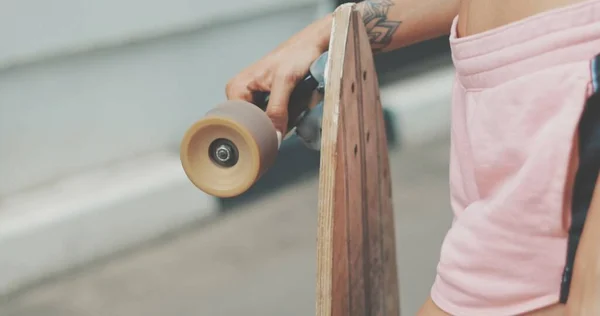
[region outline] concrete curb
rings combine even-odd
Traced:
[[[0,205],[0,252],[2,256],[0,263],[0,294],[6,294],[38,280],[113,253],[181,227],[187,223],[218,214],[217,200],[204,194],[191,185],[181,168],[179,157],[172,153],[158,153],[149,156],[76,176],[43,188],[4,200]]]
[[[46,277],[109,255],[179,228],[191,222],[217,215],[224,208],[223,202],[204,194],[191,185],[181,168],[179,157],[176,153],[163,152],[154,154],[72,177],[33,191],[0,201],[0,254],[0,295],[12,292]],[[449,131],[450,105],[453,71],[450,66],[384,86],[381,90],[382,102],[394,121],[391,138],[403,145],[424,142]],[[280,169],[290,170],[289,163],[282,156]],[[267,194],[273,194],[273,188],[281,187],[280,183],[270,183]],[[317,159],[303,159],[310,164],[319,164]],[[292,147],[288,156],[297,156]]]
[[[395,124],[395,138],[402,146],[426,142],[450,131],[451,99],[454,76],[454,66],[448,65],[423,74],[416,75],[404,80],[382,86],[380,92],[382,103],[386,110],[391,113]]]

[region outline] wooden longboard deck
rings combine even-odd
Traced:
[[[400,314],[391,183],[389,172],[388,150],[382,109],[379,97],[379,91],[372,53],[364,26],[354,4],[345,4],[335,10],[330,44],[323,118],[319,189],[319,204],[317,250],[317,293],[316,316],[347,316],[351,315],[396,316]]]

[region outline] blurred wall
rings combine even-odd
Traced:
[[[183,131],[210,107],[224,99],[224,86],[228,78],[314,19],[317,11],[317,0],[244,0],[222,1],[156,0],[114,0],[92,1],[70,0],[4,0],[0,13],[0,197],[104,164],[168,148],[175,151]]]
[[[0,265],[0,293],[13,291],[52,274],[116,252],[214,214],[219,210],[217,201],[199,191],[185,178],[179,162],[178,147],[184,131],[210,108],[225,99],[224,88],[228,79],[328,10],[330,2],[321,0],[242,0],[220,1],[158,0],[3,0],[0,5],[0,251],[3,255]]]

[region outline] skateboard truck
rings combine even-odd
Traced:
[[[186,131],[181,144],[180,152],[183,169],[192,183],[204,192],[217,197],[232,197],[241,194],[251,187],[273,163],[280,145],[282,136],[277,133],[271,121],[265,112],[269,99],[269,92],[258,92],[253,95],[253,103],[242,101],[227,101],[208,111],[205,117],[195,123]],[[288,109],[288,129],[285,134],[289,135],[294,131],[308,148],[316,150],[320,149],[322,102],[325,83],[325,70],[328,54],[324,53],[312,64],[306,76],[300,81],[291,94]]]
[[[306,147],[319,151],[321,142],[321,128],[323,113],[323,102],[322,97],[324,94],[326,81],[325,74],[325,70],[327,66],[328,53],[326,52],[313,62],[310,68],[310,72],[318,83],[316,90],[321,95],[321,99],[317,105],[311,108],[307,108],[298,119],[295,130],[296,135],[302,140]]]

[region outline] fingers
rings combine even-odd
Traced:
[[[237,79],[235,79],[227,83],[226,88],[226,96],[228,100],[241,100],[249,102],[252,102],[253,96],[252,92],[244,82]]]
[[[227,83],[226,88],[226,97],[230,100],[244,100],[252,103],[253,92],[265,92],[270,91],[271,82],[273,77],[269,67],[257,69],[256,71],[255,66],[245,70]]]
[[[229,82],[226,87],[226,95],[229,100],[242,100],[253,103],[256,92],[270,92],[266,113],[272,121],[276,129],[280,134],[284,135],[287,131],[288,115],[288,105],[290,96],[297,83],[301,78],[295,74],[294,70],[287,68],[280,68],[276,70],[272,67],[263,67],[261,72],[249,69]]]
[[[247,86],[251,91],[255,91],[268,92],[272,89],[271,88],[273,80],[273,76],[271,72],[267,70],[265,70],[262,74],[255,76],[254,79],[249,82]]]
[[[271,86],[271,91],[266,112],[272,121],[277,131],[278,131],[284,136],[287,130],[288,116],[288,105],[291,93],[295,87],[298,80],[297,76],[290,72],[279,72],[279,74],[275,77]]]

